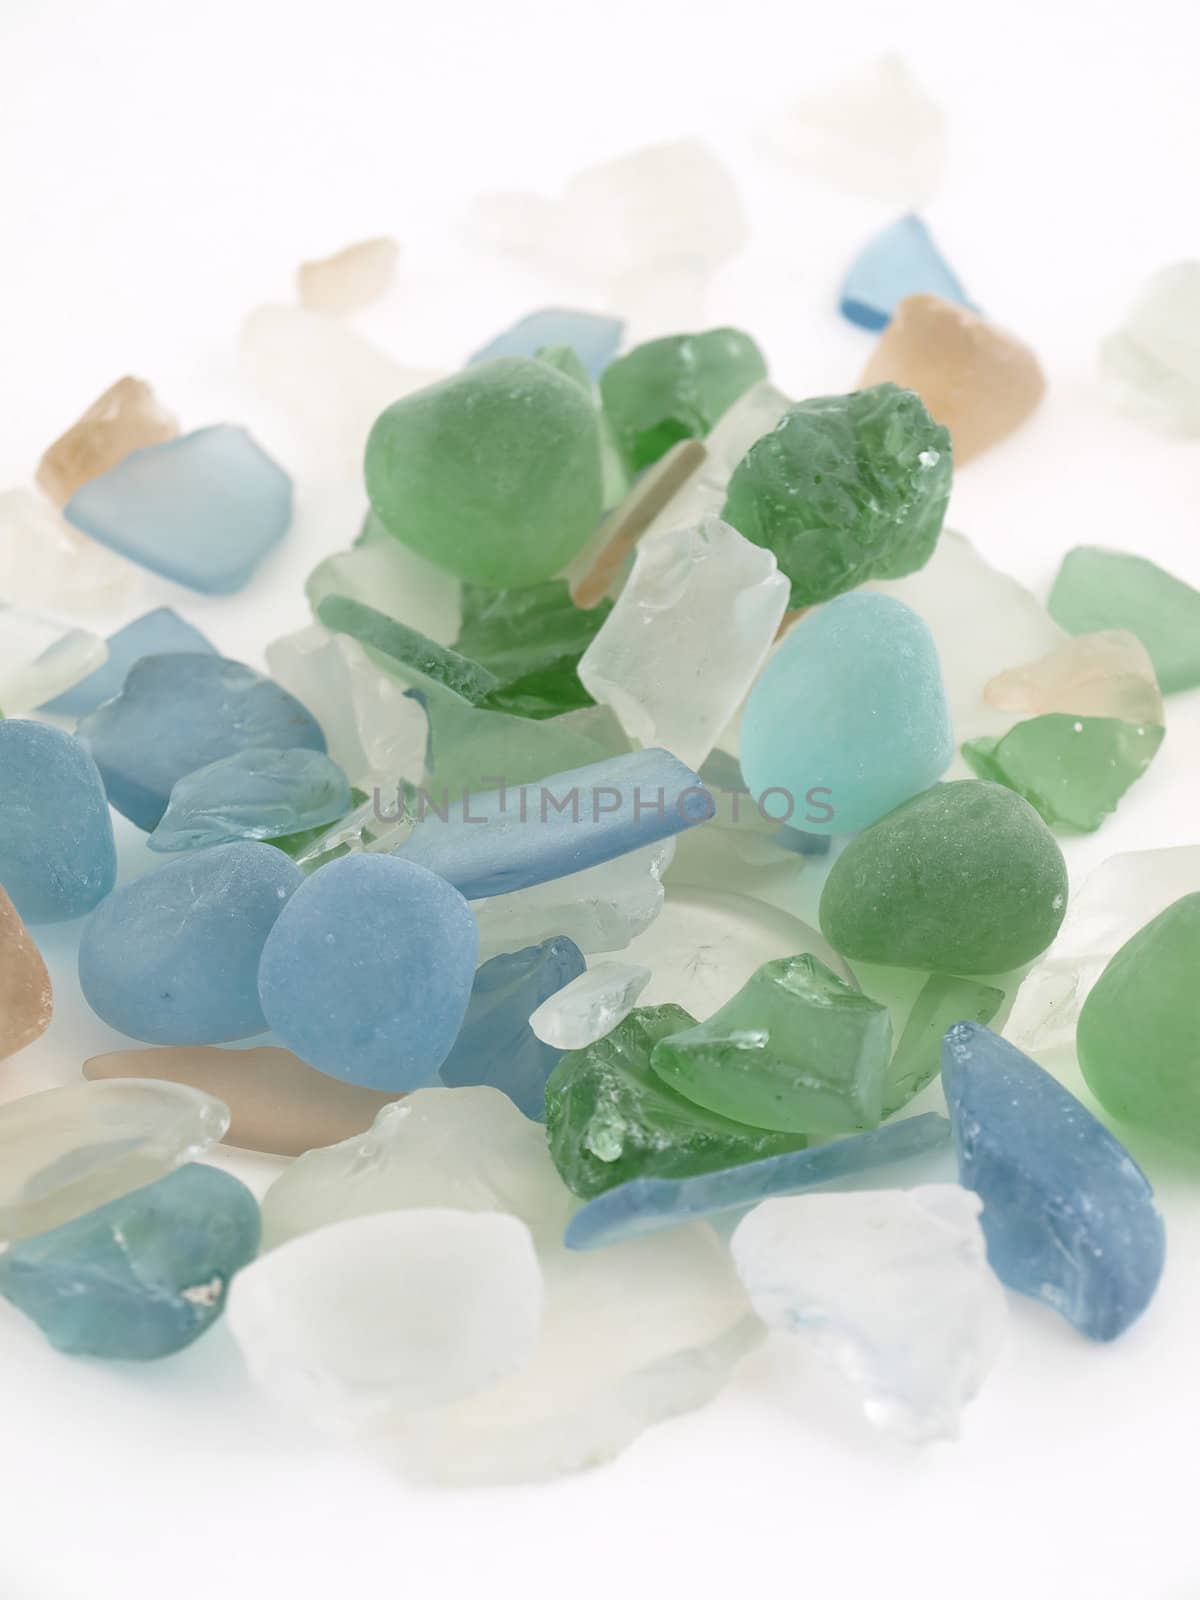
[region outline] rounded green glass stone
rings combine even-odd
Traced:
[[[971,974],[1004,973],[1031,960],[1051,944],[1065,915],[1068,889],[1067,869],[1059,846],[1034,808],[1011,790],[988,781],[964,780],[936,786],[902,805],[852,840],[829,872],[820,903],[820,927],[833,947],[848,958],[932,972]]]
[[[602,512],[599,414],[580,384],[541,360],[513,357],[487,362],[399,400],[378,417],[366,445],[365,486],[374,512],[387,531],[426,558],[469,582],[496,589],[534,584],[559,573],[585,542]]]

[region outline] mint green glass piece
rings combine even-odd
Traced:
[[[590,707],[558,716],[534,719],[484,707],[474,707],[444,691],[427,695],[426,710],[430,725],[427,783],[428,796],[438,805],[457,801],[466,793],[481,793],[497,788],[501,780],[513,788],[629,751],[629,741],[608,708]]]
[[[1064,557],[1047,604],[1051,616],[1070,633],[1078,634],[1110,629],[1123,629],[1133,633],[1149,652],[1161,690],[1165,693],[1200,684],[1200,592],[1143,557],[1093,546],[1078,546]]]
[[[888,1009],[846,984],[811,954],[769,962],[756,971],[742,989],[707,1021],[665,1039],[655,1047],[650,1063],[656,1075],[697,1105],[741,1123],[786,1132],[829,1134],[862,1131],[880,1121],[884,1075],[891,1055],[892,1029]]]
[[[792,585],[791,606],[801,607],[827,600],[870,579],[895,579],[918,570],[930,558],[941,530],[953,478],[949,431],[935,422],[916,393],[885,383],[855,393],[811,399],[791,407],[774,429],[754,443],[732,474],[722,517],[752,542],[771,550]]]
[[[489,708],[531,718],[553,717],[594,703],[578,677],[578,662],[613,607],[609,600],[585,611],[572,603],[567,583],[559,579],[521,589],[496,591],[464,584],[462,600],[462,624],[453,649],[492,672],[500,683],[484,702]]]
[[[748,335],[735,329],[723,328],[701,333],[670,336],[639,345],[610,364],[599,377],[604,410],[612,426],[620,453],[631,473],[651,465],[682,439],[705,437],[734,402],[768,375],[762,352]]]
[[[327,595],[316,607],[318,619],[332,631],[349,635],[367,647],[379,664],[402,678],[416,676],[452,692],[472,704],[479,704],[499,687],[499,679],[485,668],[368,605],[341,595]]]
[[[959,1022],[967,1021],[985,1025],[997,1014],[1005,999],[1004,990],[956,976],[936,974],[930,976],[917,997],[886,1073],[883,1095],[883,1115],[885,1119],[901,1109],[937,1077],[941,1066],[941,1041],[948,1028]]]
[[[1114,810],[1123,794],[1144,772],[1160,746],[1165,730],[1156,724],[1135,724],[1112,718],[1049,714],[1020,722],[1002,738],[983,738],[963,744],[962,754],[977,776],[1007,785],[1030,802],[1049,825],[1072,831],[1091,832]]]

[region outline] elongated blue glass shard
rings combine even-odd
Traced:
[[[230,755],[182,777],[173,787],[166,811],[147,843],[152,850],[163,852],[185,851],[237,839],[277,839],[337,820],[352,809],[351,788],[345,774],[327,755],[315,750],[296,748],[288,750],[252,749]]]
[[[82,717],[121,692],[131,667],[144,656],[177,653],[216,653],[214,647],[204,635],[169,607],[161,607],[144,614],[108,638],[108,659],[102,667],[40,708],[59,715]]]
[[[944,1148],[949,1144],[950,1124],[942,1117],[928,1112],[864,1133],[711,1173],[678,1179],[638,1178],[609,1190],[588,1202],[570,1220],[563,1240],[570,1249],[593,1249],[682,1224],[698,1218],[746,1208],[772,1196],[792,1194]]]
[[[927,226],[921,218],[911,213],[890,225],[869,241],[850,267],[843,284],[839,310],[850,322],[876,332],[887,326],[899,301],[915,293],[927,293],[976,310],[938,249]]]
[[[215,1167],[193,1163],[49,1231],[14,1243],[0,1258],[0,1293],[41,1328],[50,1344],[67,1353],[119,1359],[146,1360],[166,1356],[190,1344],[221,1315],[231,1277],[257,1256],[261,1230],[258,1204],[245,1184]]]
[[[948,1030],[942,1044],[942,1079],[951,1116],[961,1182],[984,1200],[982,1223],[992,1267],[1007,1286],[1049,1304],[1089,1338],[1110,1341],[1126,1329],[1146,1308],[1159,1282],[1165,1258],[1165,1231],[1147,1179],[1119,1141],[1060,1084],[1020,1050],[978,1023],[960,1022]]]
[[[467,1013],[454,1047],[439,1071],[440,1080],[448,1087],[488,1085],[506,1094],[528,1118],[541,1122],[545,1117],[544,1094],[546,1080],[564,1052],[539,1040],[528,1023],[537,1006],[586,971],[585,958],[570,938],[557,937],[511,954],[500,954],[482,965],[476,973]]]
[[[292,480],[242,428],[220,424],[135,451],[106,472],[82,485],[63,509],[67,520],[95,539],[150,570],[201,592],[224,594],[242,589],[266,554],[286,534],[292,518]]]
[[[325,752],[325,740],[319,725],[303,705],[281,687],[245,665],[215,655],[182,653],[143,657],[130,669],[121,693],[81,720],[77,732],[98,764],[111,805],[148,833],[160,822],[175,784],[184,776],[240,750],[305,748]]]
[[[446,822],[432,813],[393,854],[425,866],[450,881],[469,900],[504,894],[580,871],[706,821],[714,814],[714,800],[691,769],[664,750],[654,748],[615,757],[548,778],[542,782],[472,796],[448,809]]]
[[[625,326],[620,319],[603,314],[571,309],[545,308],[526,315],[473,354],[467,364],[471,366],[501,357],[518,356],[532,357],[546,346],[565,346],[571,349],[592,378],[596,378],[615,356]]]

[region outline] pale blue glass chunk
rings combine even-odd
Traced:
[[[191,1164],[49,1231],[14,1243],[0,1257],[0,1293],[40,1327],[50,1344],[67,1353],[117,1359],[147,1360],[166,1356],[190,1344],[222,1314],[231,1277],[257,1256],[261,1230],[259,1207],[249,1189],[235,1177],[209,1165]]]
[[[663,749],[650,749],[614,757],[550,777],[541,782],[474,795],[449,809],[447,821],[430,813],[394,854],[423,865],[447,879],[469,899],[485,898],[510,892],[574,873],[707,821],[714,813],[714,801],[695,773]]]
[[[108,471],[82,485],[64,508],[65,518],[88,535],[151,570],[201,592],[227,594],[243,588],[262,559],[287,531],[292,519],[292,480],[240,426],[216,425],[133,452]]]
[[[1122,1333],[1144,1310],[1157,1288],[1165,1259],[1165,1231],[1148,1180],[1123,1146],[1078,1100],[1028,1056],[980,1024],[962,1021],[948,1030],[942,1044],[942,1078],[952,1122],[961,1184],[975,1191],[985,1204],[981,1219],[992,1267],[1007,1286],[1047,1303],[1091,1339],[1110,1340]]]
[[[529,1119],[542,1122],[545,1116],[544,1092],[546,1080],[564,1052],[537,1039],[528,1020],[539,1005],[587,970],[584,956],[571,939],[561,936],[510,954],[497,955],[477,969],[463,1027],[438,1076],[447,1087],[488,1085],[506,1094]]]
[[[23,719],[0,720],[0,882],[27,924],[58,922],[82,916],[98,904],[112,889],[117,871],[111,816],[99,770],[86,749],[74,736],[49,725]]]
[[[337,820],[352,809],[351,787],[343,771],[327,755],[315,750],[297,748],[285,750],[251,749],[230,755],[184,776],[175,784],[164,815],[147,842],[151,849],[162,853],[189,850],[237,839],[277,839]]]
[[[325,751],[324,735],[314,717],[288,691],[244,665],[215,655],[185,653],[147,656],[131,667],[121,693],[81,720],[77,731],[97,761],[111,805],[145,831],[153,830],[164,814],[174,785],[185,775],[241,750],[302,748]]]
[[[111,1026],[132,1037],[156,1044],[215,1044],[263,1033],[267,1026],[258,997],[257,969],[266,938],[289,898],[304,881],[302,872],[283,852],[265,844],[240,840],[175,860],[115,890],[86,923],[79,948],[79,977],[84,996],[93,1010]]]
[[[568,1248],[583,1250],[596,1248],[682,1224],[695,1219],[746,1208],[772,1196],[793,1194],[947,1147],[951,1130],[947,1120],[935,1114],[928,1113],[891,1123],[874,1130],[714,1172],[677,1179],[638,1178],[608,1190],[587,1203],[570,1220],[563,1239]]]
[[[848,270],[841,292],[840,309],[845,318],[862,327],[877,332],[887,326],[899,301],[912,294],[925,293],[974,309],[962,286],[941,255],[925,222],[919,217],[910,213],[882,230],[864,248]]]
[[[614,359],[625,327],[620,319],[604,314],[571,309],[545,308],[525,316],[473,354],[467,364],[471,366],[501,357],[521,356],[533,357],[546,346],[565,346],[573,351],[588,374],[594,379]]]
[[[103,666],[41,708],[54,714],[82,717],[121,692],[131,667],[144,656],[177,653],[216,653],[211,641],[169,607],[161,607],[144,614],[108,638],[108,659]]]

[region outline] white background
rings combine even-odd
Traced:
[[[492,188],[552,188],[576,168],[655,138],[702,132],[738,169],[757,233],[714,286],[709,319],[747,326],[767,348],[778,384],[796,396],[852,387],[870,342],[834,315],[836,284],[848,258],[889,209],[791,180],[764,159],[753,130],[788,98],[889,47],[901,49],[951,116],[951,170],[927,216],[975,299],[1040,351],[1052,389],[1034,424],[960,475],[950,518],[996,562],[1044,593],[1064,548],[1087,540],[1140,549],[1200,584],[1200,448],[1157,440],[1110,413],[1096,384],[1095,347],[1147,272],[1200,249],[1195,180],[1200,141],[1195,10],[1185,4],[1059,5],[704,3],[354,0],[279,5],[112,0],[0,0],[0,487],[27,480],[43,446],[105,386],[127,370],[146,376],[189,426],[249,414],[233,380],[235,328],[251,304],[287,296],[295,262],[376,232],[405,242],[406,269],[390,307],[366,321],[402,362],[445,369],[545,294],[448,242],[471,194]],[[15,1313],[0,1316],[0,1598],[42,1600],[358,1595],[822,1594],[1184,1600],[1200,1595],[1195,1535],[1200,1198],[1186,1167],[1135,1142],[1159,1185],[1170,1228],[1169,1272],[1146,1319],[1115,1347],[1090,1347],[1039,1307],[1015,1303],[1009,1349],[954,1444],[913,1454],[874,1439],[815,1368],[785,1387],[763,1355],[713,1407],[653,1431],[611,1467],[549,1486],[458,1494],[415,1492],[279,1421],[250,1392],[222,1328],[176,1359],[141,1371],[56,1357]],[[229,653],[260,663],[263,641],[306,620],[300,580],[318,554],[348,542],[354,525],[310,512],[242,597],[214,603],[156,583],[139,604],[175,603]],[[1172,697],[1162,756],[1110,825],[1067,849],[1073,876],[1115,850],[1194,840],[1199,709],[1196,694]],[[2,1066],[1,1095],[73,1080],[82,1057],[118,1042],[75,999],[64,976],[56,1025],[33,1051]],[[70,930],[45,938],[57,975],[69,970]],[[271,1164],[244,1160],[235,1166],[261,1188]]]

